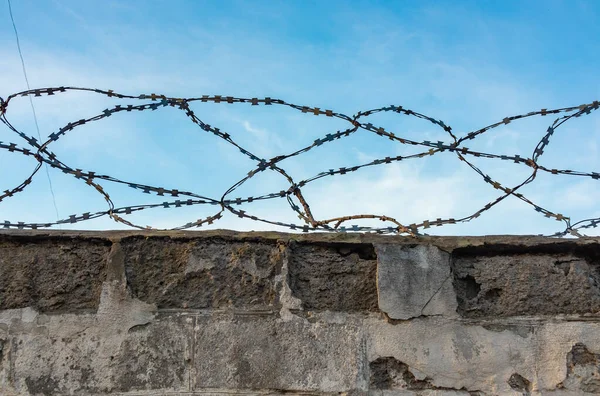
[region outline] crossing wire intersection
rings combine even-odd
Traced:
[[[27,187],[44,164],[73,176],[95,189],[106,201],[108,210],[71,215],[67,218],[53,222],[37,223],[5,220],[1,225],[7,229],[36,229],[81,222],[107,216],[120,223],[139,229],[156,229],[152,227],[135,224],[127,219],[127,215],[144,210],[201,205],[215,206],[214,214],[171,229],[180,230],[198,227],[218,221],[226,211],[240,217],[298,231],[369,232],[384,234],[426,235],[424,231],[432,227],[472,221],[508,197],[513,196],[530,205],[543,216],[564,223],[564,229],[548,236],[561,237],[568,235],[583,237],[586,229],[595,228],[600,224],[600,218],[589,218],[572,224],[570,218],[562,214],[553,212],[536,204],[520,192],[522,187],[533,182],[540,171],[550,174],[600,179],[599,173],[545,167],[538,163],[555,132],[569,120],[590,114],[600,107],[600,101],[582,105],[549,110],[545,109],[509,117],[459,137],[454,134],[451,127],[442,121],[402,107],[393,105],[359,112],[352,116],[316,107],[302,106],[271,98],[240,98],[220,95],[185,98],[176,98],[152,93],[133,96],[107,90],[72,87],[55,87],[29,90],[13,94],[4,99],[0,97],[0,120],[6,127],[24,140],[28,146],[0,142],[0,149],[24,155],[36,161],[37,165],[31,174],[17,186],[0,193],[0,202],[18,195]],[[49,148],[52,144],[75,129],[87,124],[99,121],[117,113],[154,111],[167,105],[180,110],[203,131],[212,134],[233,146],[256,163],[255,167],[223,193],[221,197],[208,197],[192,192],[147,185],[71,167],[60,160]],[[310,183],[323,178],[348,174],[367,167],[381,166],[395,162],[432,156],[445,151],[453,153],[491,187],[499,191],[498,197],[469,215],[461,218],[431,219],[411,224],[404,224],[398,219],[380,214],[358,214],[319,220],[315,218],[307,201],[302,194],[302,188]],[[348,122],[348,129],[326,134],[299,150],[268,159],[259,157],[237,143],[230,134],[201,120],[189,106],[194,102],[222,104],[244,103],[253,106],[284,106],[316,116],[333,117]],[[35,97],[61,95],[77,91],[89,92],[116,99],[140,100],[141,104],[118,104],[92,117],[73,121],[49,135],[47,140],[42,142],[14,127],[7,118],[10,102],[18,97]],[[423,151],[415,154],[381,158],[354,166],[326,170],[304,180],[294,181],[279,163],[285,159],[301,155],[319,146],[329,145],[353,134],[361,129],[400,144],[420,147]],[[557,115],[537,144],[530,158],[520,156],[489,153],[468,149],[463,143],[474,139],[495,128],[524,118]],[[406,138],[368,122],[368,117],[375,113],[395,113],[428,121],[443,130],[448,137],[448,141],[417,141]],[[512,162],[530,168],[531,174],[520,183],[511,187],[504,186],[473,164],[472,158],[485,158]],[[290,183],[288,189],[257,196],[243,198],[233,196],[237,188],[258,174],[267,170],[279,173]],[[253,202],[284,198],[303,224],[298,224],[276,221],[266,218],[260,218],[236,207]],[[171,198],[161,203],[117,207],[103,186],[104,182],[120,184],[141,192]],[[347,222],[362,219],[374,219],[382,221],[382,227],[361,226]]]

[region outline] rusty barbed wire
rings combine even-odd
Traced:
[[[458,138],[444,122],[400,106],[393,105],[360,112],[351,117],[344,114],[316,107],[302,106],[271,98],[240,98],[220,95],[185,98],[178,98],[157,94],[126,95],[109,90],[72,87],[56,87],[29,90],[9,95],[6,99],[0,98],[0,120],[13,132],[25,140],[29,147],[25,148],[13,143],[0,142],[0,149],[34,158],[38,162],[33,171],[21,184],[0,194],[0,203],[24,190],[44,164],[73,176],[95,189],[106,201],[108,209],[104,211],[71,215],[67,218],[54,222],[38,223],[5,221],[0,224],[5,228],[31,229],[46,228],[61,224],[71,224],[106,216],[131,227],[142,229],[155,229],[151,227],[135,224],[124,217],[132,213],[155,208],[174,208],[197,205],[212,205],[217,208],[214,214],[173,228],[177,231],[214,223],[227,211],[240,217],[303,232],[318,231],[395,233],[415,236],[432,227],[472,221],[509,196],[513,196],[532,206],[540,214],[564,223],[566,228],[549,236],[562,237],[568,234],[578,237],[585,236],[582,231],[600,225],[600,218],[590,218],[571,224],[570,218],[539,206],[519,192],[522,187],[534,181],[539,172],[600,179],[600,173],[548,168],[537,163],[556,130],[571,119],[590,114],[600,107],[600,102],[549,110],[543,109],[507,118]],[[153,111],[166,106],[181,109],[190,120],[204,131],[212,134],[232,145],[257,164],[246,176],[233,185],[219,198],[209,198],[192,192],[141,184],[68,166],[49,150],[50,145],[77,127],[103,119],[120,112]],[[431,219],[407,225],[390,216],[373,214],[361,214],[318,220],[314,216],[300,189],[318,179],[355,172],[363,168],[434,155],[445,151],[452,152],[493,188],[501,192],[498,197],[470,215],[461,218]],[[349,123],[348,129],[327,134],[295,152],[266,159],[258,157],[234,141],[231,135],[201,120],[189,106],[193,102],[224,104],[244,103],[253,106],[285,106],[304,113],[341,119]],[[71,122],[48,136],[48,140],[41,142],[14,127],[7,118],[7,111],[11,100],[17,97],[25,97],[62,94],[74,91],[90,92],[112,98],[146,101],[141,104],[115,105],[92,117]],[[424,147],[422,152],[405,156],[385,157],[354,166],[329,170],[297,182],[278,164],[285,159],[301,155],[315,148],[352,135],[360,129],[401,144]],[[561,113],[552,123],[533,151],[531,158],[524,158],[518,155],[502,155],[471,150],[462,143],[474,139],[490,130],[520,119],[536,116],[547,116]],[[450,137],[448,142],[413,141],[362,120],[374,114],[391,112],[428,121],[442,129]],[[470,156],[509,161],[531,168],[531,175],[514,187],[506,187],[486,174],[469,160]],[[230,198],[237,188],[256,175],[267,170],[277,172],[287,180],[290,186],[287,190],[246,198]],[[303,224],[279,222],[255,216],[235,207],[244,204],[284,197]],[[177,198],[162,203],[116,207],[101,182],[118,183],[147,194]],[[377,219],[389,225],[380,227],[352,225],[344,226],[347,222],[362,219]]]

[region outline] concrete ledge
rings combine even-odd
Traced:
[[[312,235],[218,232],[196,233],[74,233],[68,232],[0,232],[0,395],[140,395],[251,394],[444,395],[600,394],[600,245],[597,239],[559,240],[529,237],[440,238],[406,238],[366,235]]]

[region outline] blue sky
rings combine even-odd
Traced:
[[[219,94],[241,97],[272,97],[352,115],[358,111],[395,104],[444,120],[460,136],[508,116],[546,108],[573,106],[600,99],[600,80],[597,73],[600,62],[600,3],[593,1],[403,1],[288,1],[11,1],[32,88],[67,85],[109,89],[133,95],[153,92],[182,97]],[[226,143],[200,130],[179,112],[168,108],[158,112],[121,115],[78,129],[51,147],[70,167],[91,170],[136,182],[191,191],[217,199],[255,165]],[[406,224],[429,219],[467,216],[497,196],[497,192],[450,152],[432,157],[392,164],[315,182],[302,190],[318,219],[368,212],[389,215]],[[193,106],[199,118],[231,134],[241,145],[267,158],[293,151],[326,134],[348,128],[343,121],[306,115],[289,109],[260,106],[198,104]],[[297,180],[334,168],[415,151],[365,131],[280,164]],[[578,220],[599,216],[600,183],[591,179],[543,174],[521,191],[538,205]],[[519,234],[547,234],[564,229],[563,224],[542,216],[513,196],[472,222],[431,229],[428,233],[443,235]],[[600,116],[593,114],[567,122],[554,137],[540,162],[550,167],[599,172]],[[537,117],[503,126],[469,143],[468,147],[489,152],[529,157],[554,117]],[[34,99],[42,136],[47,136],[70,121],[96,114],[116,102],[87,93]],[[47,179],[42,171],[25,191],[0,203],[0,220],[45,222],[57,220]],[[50,169],[60,217],[106,209],[105,200],[79,180]],[[2,97],[26,89],[6,3],[0,6],[0,93]],[[195,206],[181,209],[143,211],[131,217],[134,222],[161,228],[175,227],[212,214],[216,208]],[[449,140],[429,123],[396,115],[376,115],[368,121],[414,140]],[[5,190],[21,182],[35,166],[31,159],[0,150],[0,190]],[[473,162],[503,184],[514,185],[528,176],[529,169],[509,163],[480,159]],[[235,196],[251,196],[289,188],[282,176],[266,172],[245,183]],[[279,221],[299,221],[284,199],[244,206],[249,213]],[[141,194],[129,188],[104,184],[117,206],[161,202],[163,198]],[[36,135],[28,100],[12,101],[6,117],[29,135]],[[227,215],[212,227],[246,230],[283,229]],[[60,228],[93,229],[126,228],[107,217]],[[2,126],[0,140],[22,144],[21,139]],[[361,225],[382,225],[362,220]]]

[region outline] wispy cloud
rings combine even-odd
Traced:
[[[150,4],[139,17],[118,5],[101,9],[83,3],[58,0],[51,5],[26,10],[39,25],[22,19],[23,45],[32,87],[71,85],[116,89],[133,94],[156,92],[176,96],[211,94],[281,97],[286,100],[348,113],[389,104],[402,105],[448,122],[459,135],[514,114],[545,107],[572,105],[571,99],[600,94],[600,87],[577,77],[547,79],[570,70],[566,65],[538,67],[538,75],[512,55],[497,37],[524,28],[519,21],[493,21],[478,8],[463,7],[451,18],[439,8],[368,6],[320,5],[324,12],[315,13],[298,5],[283,5],[276,10],[265,2],[224,12],[216,6],[175,5],[166,10]],[[80,129],[52,146],[71,166],[105,170],[140,182],[186,188],[215,198],[256,165],[228,144],[204,132],[171,111],[154,116],[115,117]],[[405,162],[324,179],[303,188],[314,212],[320,218],[362,213],[390,214],[406,224],[439,217],[458,217],[470,214],[499,194],[457,159],[434,159]],[[198,117],[227,131],[245,147],[266,158],[296,150],[329,132],[346,128],[341,122],[272,108],[257,109],[193,105]],[[302,157],[281,162],[296,180],[333,167],[351,165],[402,152],[404,148],[364,133],[317,149]],[[556,231],[557,223],[549,223],[525,203],[511,197],[472,223],[438,228],[433,232],[474,234],[483,233]],[[549,147],[547,161],[586,169],[596,167],[600,123],[596,114],[585,124],[574,124]],[[592,211],[597,181],[540,178],[540,183],[526,192],[553,210],[563,206],[577,217]],[[72,120],[100,112],[112,102],[90,94],[35,100],[44,136]],[[506,154],[529,153],[551,120],[512,123],[469,143],[469,147]],[[33,186],[28,193],[0,203],[0,220],[47,220],[49,192]],[[16,51],[9,31],[0,30],[0,97],[24,89]],[[104,209],[104,202],[90,198],[93,191],[77,180],[68,181],[55,173],[60,213],[86,211],[91,200],[95,208]],[[432,126],[396,116],[372,118],[395,133],[425,139],[449,139]],[[190,211],[158,210],[136,214],[142,223],[166,228],[212,213],[201,207]],[[233,196],[275,192],[288,187],[279,175],[267,174],[251,179]],[[246,205],[249,213],[279,220],[300,222],[283,199],[273,203]],[[478,159],[477,165],[507,185],[523,178],[522,172],[513,165]],[[108,186],[121,203],[160,202],[164,197],[151,197],[126,188]],[[25,100],[12,104],[8,118],[32,132],[31,116]],[[230,214],[212,228],[273,229],[269,225],[242,220]],[[16,172],[11,155],[0,151],[0,179],[12,182]],[[532,38],[524,37],[509,48],[519,54],[542,35],[532,28]],[[553,55],[534,53],[530,64],[552,65]],[[90,223],[89,227],[114,228],[117,224],[106,218]],[[12,140],[14,136],[0,130],[0,140]],[[575,91],[564,92],[567,81]]]

